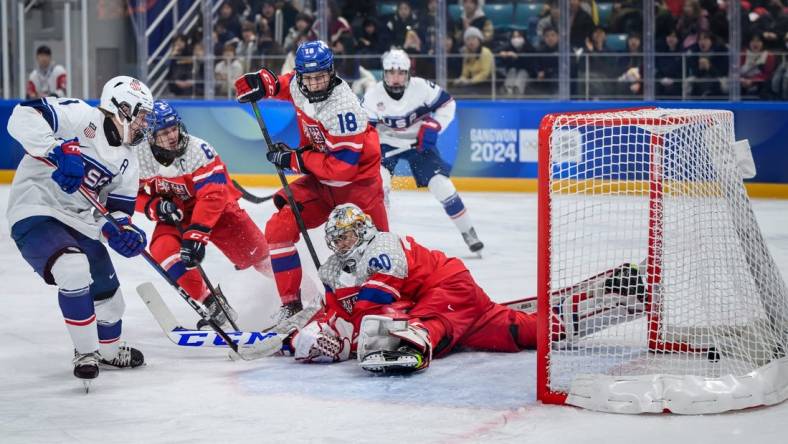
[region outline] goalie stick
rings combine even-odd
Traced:
[[[264,197],[257,196],[253,194],[248,191],[243,187],[234,179],[232,179],[232,183],[241,194],[241,196],[243,199],[252,203],[258,204],[266,202],[274,197],[275,193]]]
[[[228,343],[225,338],[213,331],[205,330],[191,330],[184,328],[164,302],[161,296],[152,283],[146,282],[137,286],[137,292],[165,334],[175,345],[187,347],[229,347]],[[263,349],[272,353],[268,354],[257,353],[253,358],[249,353],[244,352],[241,357],[247,360],[272,355],[282,350],[283,341],[290,335],[282,335],[272,331],[235,331],[226,333],[236,347],[251,351],[257,351]],[[265,347],[257,345],[265,343]]]

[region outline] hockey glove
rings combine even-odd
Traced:
[[[267,160],[279,168],[293,170],[297,172],[307,173],[301,155],[301,150],[294,150],[284,143],[278,142],[273,145],[272,149],[266,154]],[[295,158],[295,164],[292,163]]]
[[[258,101],[266,97],[272,97],[278,94],[280,89],[280,85],[278,77],[274,72],[267,68],[262,68],[259,72],[247,73],[240,77],[235,81],[235,85],[237,98],[241,103]]]
[[[157,221],[171,225],[176,225],[183,220],[183,213],[174,202],[166,198],[156,196],[152,198],[146,203],[144,211],[148,218],[153,221]]]
[[[65,193],[72,194],[78,190],[82,182],[84,174],[84,166],[79,147],[79,142],[77,138],[64,141],[61,145],[54,148],[48,157],[54,162],[57,167],[51,176]]]
[[[125,217],[116,220],[122,229],[118,230],[111,222],[106,222],[102,228],[102,232],[107,239],[110,247],[123,256],[128,258],[133,257],[141,253],[144,249],[146,245],[146,236],[144,231],[131,223],[130,218]]]
[[[437,143],[438,135],[441,129],[441,125],[438,122],[431,118],[428,117],[423,120],[417,136],[417,142],[414,146],[417,152],[425,152],[435,148]]]
[[[194,224],[189,226],[183,234],[180,250],[180,259],[187,269],[191,269],[200,265],[205,255],[205,247],[209,239],[210,230],[206,227]]]
[[[313,362],[324,363],[343,361],[349,358],[353,333],[353,324],[333,314],[328,320],[317,319],[309,323],[296,334],[292,341],[292,345],[295,349],[295,360],[311,363]]]

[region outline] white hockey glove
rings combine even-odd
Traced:
[[[323,363],[347,360],[350,354],[353,332],[353,324],[335,315],[327,322],[315,320],[309,323],[294,336],[292,344],[295,349],[295,359],[301,361],[310,363],[314,362]]]
[[[377,373],[397,374],[414,372],[428,367],[432,357],[432,348],[428,333],[425,329],[412,325],[405,319],[394,319],[386,316],[376,315],[367,315],[362,319],[358,344],[358,357],[359,365],[365,370]]]

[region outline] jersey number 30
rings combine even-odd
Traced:
[[[337,116],[340,128],[341,133],[350,132],[356,131],[358,127],[355,115],[349,112],[344,114],[338,114]]]

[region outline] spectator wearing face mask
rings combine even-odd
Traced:
[[[525,37],[522,31],[518,30],[511,31],[509,40],[498,53],[498,66],[501,66],[505,72],[505,76],[503,88],[503,92],[508,95],[520,95],[524,94],[529,75],[527,54],[534,52],[534,49]]]

